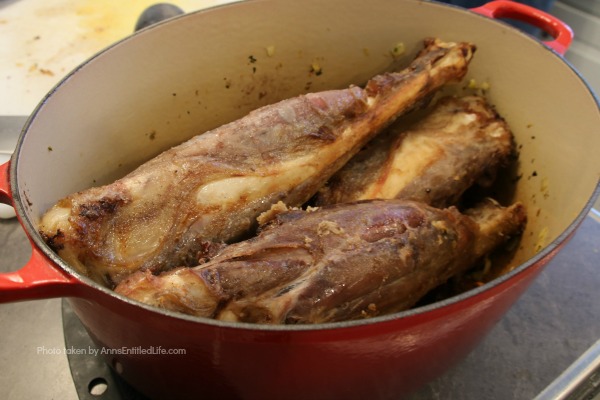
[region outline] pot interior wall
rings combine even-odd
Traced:
[[[301,93],[364,83],[369,77],[397,65],[406,65],[420,48],[424,37],[438,37],[446,41],[473,41],[478,47],[467,78],[447,91],[462,94],[470,91],[464,87],[471,80],[489,85],[486,95],[513,128],[520,154],[516,175],[520,176],[510,197],[527,204],[530,218],[522,243],[511,263],[520,264],[560,235],[589,204],[599,180],[600,114],[594,96],[569,65],[538,42],[503,24],[454,7],[419,1],[350,1],[344,0],[270,1],[266,0],[229,5],[193,14],[155,26],[111,47],[66,78],[38,107],[18,148],[16,157],[17,193],[25,216],[33,225],[47,208],[69,193],[111,181],[161,151],[195,135],[242,116],[254,108]],[[406,53],[394,58],[391,50],[401,42]]]

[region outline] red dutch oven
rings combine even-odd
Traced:
[[[569,27],[545,13],[511,1],[494,1],[472,11],[424,0],[345,0],[259,0],[232,4],[188,14],[145,29],[103,51],[73,71],[43,99],[27,122],[11,160],[0,167],[0,201],[13,205],[34,249],[30,261],[19,271],[0,275],[0,302],[65,296],[97,345],[111,351],[105,361],[132,386],[152,398],[345,398],[399,398],[432,379],[466,355],[514,303],[549,260],[560,250],[586,215],[600,191],[600,113],[597,99],[576,71],[561,57],[573,39]],[[254,108],[305,92],[360,84],[395,63],[408,63],[427,36],[449,41],[470,41],[479,46],[465,82],[447,90],[462,93],[466,87],[486,87],[486,95],[511,126],[519,149],[518,180],[509,200],[525,202],[529,212],[528,226],[506,274],[478,288],[446,300],[392,315],[357,321],[306,326],[265,326],[214,321],[156,309],[124,298],[77,273],[52,252],[37,233],[37,221],[47,208],[67,194],[115,179],[161,151],[192,136],[242,116]],[[553,39],[542,43],[498,19],[518,19],[544,29]],[[391,50],[400,44],[407,50],[401,57]],[[322,74],[310,72],[318,62]]]

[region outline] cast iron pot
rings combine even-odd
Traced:
[[[466,355],[509,308],[568,239],[586,215],[599,191],[600,112],[597,99],[576,71],[561,57],[572,39],[571,29],[547,14],[513,2],[497,1],[472,11],[418,0],[303,0],[254,0],[201,11],[160,23],[110,47],[75,70],[45,97],[25,125],[12,160],[0,167],[0,199],[14,206],[33,247],[32,259],[19,271],[0,276],[0,302],[65,296],[97,345],[108,353],[105,360],[130,384],[152,398],[398,398],[432,379]],[[490,86],[486,95],[513,128],[520,153],[516,185],[510,199],[523,201],[529,209],[528,227],[512,260],[512,271],[485,285],[449,299],[401,313],[366,320],[308,326],[260,326],[195,318],[152,308],[124,298],[78,274],[53,253],[37,233],[36,224],[43,211],[69,193],[111,181],[161,151],[196,134],[242,116],[253,108],[304,92],[358,85],[395,63],[406,64],[421,46],[423,38],[433,36],[448,41],[472,41],[479,46],[465,82]],[[544,44],[497,19],[505,17],[525,20],[549,32],[554,38]],[[464,93],[465,83],[450,89]],[[405,47],[403,56],[392,50]]]

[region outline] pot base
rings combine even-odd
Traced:
[[[65,349],[74,349],[67,356],[77,394],[80,399],[85,399],[96,396],[103,400],[146,400],[148,399],[133,388],[108,366],[100,355],[101,350],[95,345],[67,300],[63,298],[61,307],[65,344]]]

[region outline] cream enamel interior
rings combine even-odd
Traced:
[[[590,205],[600,178],[600,110],[592,92],[564,60],[533,39],[508,26],[457,8],[414,0],[397,1],[311,0],[258,0],[201,11],[153,27],[111,47],[67,77],[38,107],[21,139],[15,156],[16,188],[25,216],[34,227],[44,211],[67,194],[115,179],[156,154],[195,135],[242,116],[254,108],[302,93],[365,83],[368,78],[395,65],[406,65],[427,37],[438,37],[446,41],[472,41],[479,46],[465,81],[447,90],[463,94],[468,82],[490,85],[486,95],[512,127],[520,151],[519,178],[512,200],[521,200],[528,206],[529,224],[512,264],[519,265],[555,239]],[[407,51],[399,57],[392,56],[392,49],[401,42]]]

